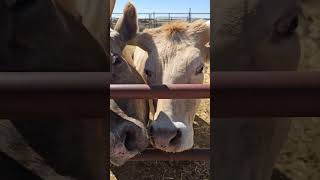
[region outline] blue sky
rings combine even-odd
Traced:
[[[210,0],[132,0],[133,2],[136,6],[138,13],[150,13],[154,12],[159,13],[188,13],[190,8],[193,13],[210,13]],[[116,3],[115,10],[114,8],[114,13],[122,13],[123,8],[128,1],[129,0],[117,0]]]

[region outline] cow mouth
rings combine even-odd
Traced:
[[[134,149],[138,149],[137,145],[136,141],[137,142],[135,133],[131,131],[127,131],[125,134],[124,138],[123,139],[123,143],[126,149],[126,150],[130,152],[136,150]]]
[[[147,134],[146,137],[144,131],[140,133],[131,128],[126,128],[126,129],[122,136],[115,136],[120,133],[114,132],[113,133],[114,137],[113,143],[110,143],[110,161],[113,165],[117,166],[121,166],[127,162],[127,161],[135,156],[145,149],[148,145],[148,138]]]

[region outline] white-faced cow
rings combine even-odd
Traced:
[[[204,70],[204,64],[208,57],[209,51],[208,45],[210,37],[210,23],[202,20],[199,20],[191,23],[185,22],[172,22],[164,25],[158,28],[151,29],[147,29],[137,35],[130,43],[141,48],[136,48],[133,55],[135,67],[144,78],[148,84],[202,84],[204,79],[203,68]],[[180,152],[192,148],[193,144],[193,123],[196,111],[200,100],[190,99],[160,99],[154,101],[155,109],[154,120],[150,125],[149,130],[151,138],[151,142],[154,147],[169,152]]]

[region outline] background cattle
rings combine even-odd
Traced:
[[[298,37],[295,31],[298,25],[298,20],[299,6],[298,1],[286,0],[282,1],[270,0],[217,0],[213,2],[213,9],[215,20],[213,24],[213,57],[211,71],[273,71],[277,70],[290,71],[295,71],[298,67],[300,56],[300,46]],[[222,179],[229,180],[233,179],[244,180],[266,180],[270,179],[275,161],[279,154],[281,147],[286,140],[291,120],[284,118],[216,118],[212,120],[214,129],[213,153],[214,170],[213,177],[217,179]]]

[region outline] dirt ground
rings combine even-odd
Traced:
[[[320,118],[295,118],[292,122],[288,140],[283,148],[276,167],[285,174],[292,180],[320,180]],[[320,10],[319,12],[320,4],[320,0],[303,0],[302,14],[301,15],[299,21],[300,26],[298,30],[301,44],[301,58],[300,71],[320,71]]]

